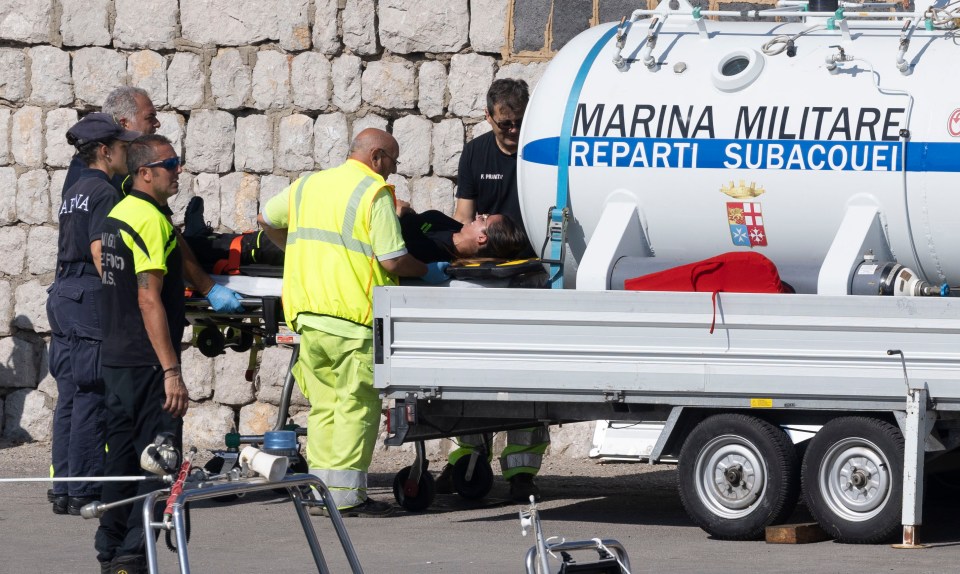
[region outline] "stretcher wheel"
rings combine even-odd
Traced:
[[[289,464],[290,472],[294,473],[298,473],[305,474],[309,472],[309,467],[306,460],[302,455],[298,454],[294,459],[293,457]]]
[[[484,457],[476,456],[476,461],[470,481],[466,477],[468,469],[472,456],[462,456],[453,467],[452,479],[454,488],[461,497],[470,500],[476,500],[484,498],[492,488],[494,480],[493,472],[489,462]]]
[[[204,470],[212,474],[221,474],[232,470],[232,467],[228,468],[224,468],[225,459],[219,456],[213,456],[204,466]],[[231,502],[240,498],[240,494],[228,494],[212,498],[214,501],[221,502]]]
[[[196,345],[198,349],[204,356],[213,358],[223,354],[225,346],[225,336],[216,328],[210,327],[206,327],[199,332],[196,337]]]
[[[225,338],[229,343],[229,347],[236,352],[242,353],[251,349],[254,342],[254,335],[249,332],[231,327],[226,330]]]
[[[393,484],[393,490],[396,502],[402,507],[411,512],[416,512],[424,510],[430,506],[435,498],[436,490],[435,480],[431,474],[425,470],[421,475],[419,482],[415,484],[408,484],[408,480],[412,467],[408,466],[400,470],[395,476]]]

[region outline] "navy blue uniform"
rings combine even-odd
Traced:
[[[63,188],[61,192],[61,197],[65,196],[67,191],[79,180],[81,173],[87,166],[78,155],[74,155],[69,166],[65,179]],[[123,184],[130,181],[129,176],[117,174],[110,181],[114,188],[119,192],[123,192]]]
[[[52,454],[54,477],[99,476],[103,474],[105,437],[104,392],[100,356],[102,337],[100,318],[101,281],[92,258],[90,243],[100,239],[107,215],[121,197],[104,172],[83,167],[77,180],[64,194],[59,216],[58,252],[56,278],[48,291],[47,312],[52,334],[49,357],[49,370],[56,380],[59,394],[54,418]],[[100,484],[96,482],[54,483],[54,494],[75,497],[92,497],[100,495]]]

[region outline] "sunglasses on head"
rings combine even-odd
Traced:
[[[176,169],[182,165],[180,157],[174,156],[175,157],[168,158],[164,160],[154,162],[146,164],[140,167],[154,168],[152,167],[161,167],[168,170],[172,171]]]

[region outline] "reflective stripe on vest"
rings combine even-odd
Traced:
[[[315,228],[297,226],[296,230],[288,234],[288,245],[299,240],[309,240],[320,241],[341,246],[351,251],[361,253],[368,257],[373,257],[373,251],[370,245],[354,238],[352,234],[356,220],[357,210],[366,189],[376,181],[370,177],[365,177],[352,192],[341,226],[341,233]],[[297,214],[300,209],[302,197],[302,190],[310,176],[302,178],[300,184],[295,191],[294,202]],[[345,236],[346,229],[350,232],[351,236]]]

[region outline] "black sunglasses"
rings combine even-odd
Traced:
[[[179,156],[173,156],[175,157],[168,158],[164,160],[154,162],[146,164],[140,167],[154,168],[152,167],[161,167],[168,170],[172,171],[176,169],[183,164]]]
[[[508,120],[500,121],[493,120],[500,130],[507,131],[515,129],[520,130],[521,126],[523,120],[512,121]]]

